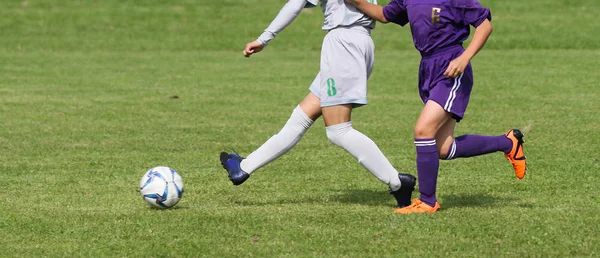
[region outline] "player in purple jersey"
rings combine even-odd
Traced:
[[[501,151],[512,164],[517,178],[522,179],[526,173],[526,160],[523,151],[523,135],[519,129],[513,129],[499,136],[464,135],[453,138],[456,123],[462,119],[468,103],[473,83],[473,76],[470,61],[484,45],[492,31],[490,10],[481,6],[477,0],[393,0],[385,7],[370,3],[364,0],[346,0],[374,19],[384,23],[392,22],[404,26],[409,22],[415,47],[419,50],[422,56],[419,72],[419,91],[424,107],[415,125],[414,134],[417,157],[416,158],[420,198],[414,200],[410,206],[396,209],[395,212],[405,214],[437,211],[440,207],[436,197],[436,186],[439,168],[439,159],[451,159],[474,156]],[[462,44],[470,35],[470,26],[476,27],[472,42],[464,49]]]

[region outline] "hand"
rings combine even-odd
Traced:
[[[252,54],[257,53],[263,50],[264,46],[260,43],[257,41],[253,41],[249,43],[248,43],[243,51],[243,55],[246,57],[250,57]]]
[[[451,61],[448,67],[444,73],[444,75],[448,78],[454,78],[458,76],[463,73],[465,69],[469,62],[468,58],[467,58],[462,55],[457,58]]]

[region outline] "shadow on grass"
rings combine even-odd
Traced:
[[[232,199],[233,202],[240,205],[256,206],[260,206],[284,204],[324,204],[336,202],[336,203],[355,204],[374,206],[390,206],[391,202],[393,198],[387,191],[383,190],[350,189],[345,191],[333,190],[327,194],[317,196],[313,195],[300,195],[303,197],[296,197],[292,198],[288,197],[275,198],[271,198],[259,200],[248,200]]]
[[[358,189],[350,189],[336,195],[332,196],[332,200],[342,203],[352,204],[356,204],[374,206],[390,206],[390,202],[393,198],[388,191],[382,190]]]
[[[391,195],[387,191],[381,190],[359,189],[350,189],[346,190],[333,190],[329,194],[317,196],[311,195],[303,195],[299,197],[292,198],[288,197],[272,198],[268,198],[260,200],[242,200],[236,199],[231,201],[237,204],[251,206],[262,206],[288,204],[322,204],[333,203],[354,204],[372,206],[387,206],[394,205],[395,201]],[[449,209],[467,207],[485,207],[492,208],[512,206],[517,206],[525,208],[534,208],[534,205],[520,203],[520,199],[512,197],[501,197],[483,193],[481,194],[450,194],[441,196],[442,209]],[[417,198],[419,194],[417,190],[413,194],[413,198]]]
[[[182,210],[189,209],[189,207],[187,206],[181,205],[178,205],[168,208],[149,207],[146,207],[146,209],[156,211],[160,211],[177,210]]]
[[[515,205],[519,199],[511,197],[499,197],[487,194],[452,194],[448,195],[442,195],[443,203],[442,207],[445,209],[448,209],[464,207],[503,207],[508,206]]]

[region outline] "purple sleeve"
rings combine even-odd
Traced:
[[[409,21],[407,13],[406,7],[404,4],[404,0],[392,0],[389,4],[383,7],[383,14],[387,21],[395,23],[398,24],[402,26],[406,25]]]
[[[474,27],[477,27],[487,19],[491,21],[492,19],[491,12],[488,8],[484,8],[477,0],[457,0],[454,7],[457,13],[457,16],[464,25],[470,25]]]

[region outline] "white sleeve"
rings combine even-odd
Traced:
[[[297,17],[304,7],[308,4],[316,4],[317,0],[289,0],[281,10],[265,31],[260,35],[257,41],[264,46],[265,46],[280,32],[284,29]]]

